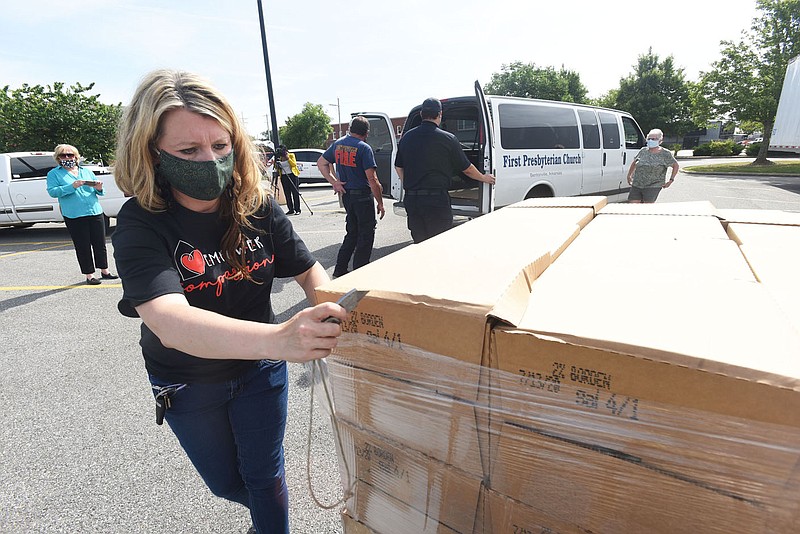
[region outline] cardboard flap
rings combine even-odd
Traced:
[[[694,201],[692,202],[666,203],[655,203],[651,204],[639,203],[628,203],[610,204],[601,209],[599,214],[636,215],[685,216],[712,216],[719,217],[717,210],[710,201]]]
[[[580,196],[578,197],[562,197],[534,198],[528,199],[506,206],[506,208],[592,208],[595,214],[597,213],[608,204],[606,196]]]
[[[800,213],[777,210],[749,209],[719,209],[716,214],[723,220],[729,223],[745,223],[775,225],[800,226]]]
[[[537,276],[550,261],[541,259],[557,255],[569,245],[594,215],[593,208],[567,208],[559,209],[501,210],[463,224],[420,244],[410,245],[318,288],[317,293],[321,300],[331,300],[353,288],[371,291],[367,298],[382,298],[396,302],[462,310],[466,313],[486,316],[493,308],[519,274],[527,269],[530,275]]]
[[[549,266],[551,259],[549,254],[544,254],[534,262],[530,264],[517,275],[491,311],[488,316],[515,327],[521,321],[528,304],[531,289],[536,278]]]

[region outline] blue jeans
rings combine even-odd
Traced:
[[[376,210],[371,191],[367,190],[348,191],[344,194],[343,202],[346,213],[346,233],[338,254],[333,276],[340,276],[348,272],[348,266],[352,257],[354,270],[369,263],[374,243],[376,222]]]
[[[217,496],[239,503],[249,508],[254,526],[259,534],[289,533],[288,508],[288,489],[285,480],[283,446],[287,413],[288,379],[286,362],[259,361],[242,377],[227,382],[206,384],[190,384],[170,396],[171,404],[165,415],[165,419],[209,489]],[[164,387],[171,384],[150,375],[152,385]]]

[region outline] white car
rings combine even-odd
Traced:
[[[300,184],[327,183],[327,181],[322,175],[317,166],[317,160],[323,155],[324,150],[313,148],[302,148],[298,149],[293,149],[289,151],[295,155],[297,167],[300,172]]]

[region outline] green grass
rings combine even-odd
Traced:
[[[800,162],[792,162],[780,161],[770,165],[762,165],[756,166],[744,162],[684,167],[680,170],[690,173],[694,172],[699,173],[713,172],[718,173],[745,174],[765,174],[770,175],[774,174],[787,175],[795,175],[800,176]]]

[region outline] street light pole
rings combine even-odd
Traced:
[[[337,108],[337,115],[338,119],[337,128],[337,138],[341,138],[341,119],[340,108],[339,97],[337,97],[337,103],[335,104],[329,104],[329,106],[336,106]]]

